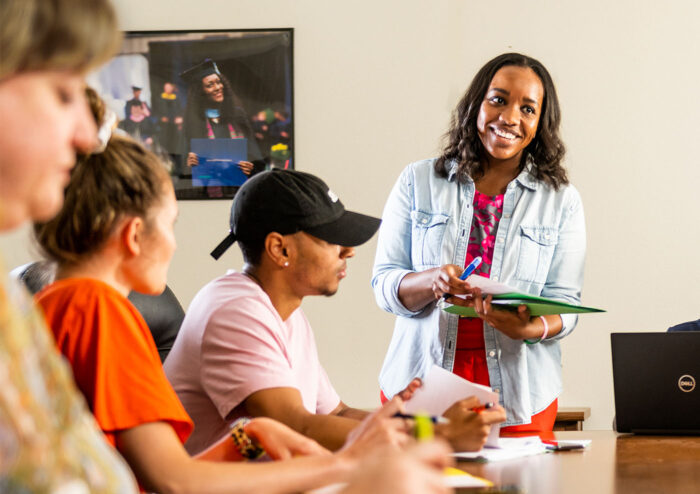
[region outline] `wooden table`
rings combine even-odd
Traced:
[[[469,473],[489,479],[497,486],[518,486],[521,493],[536,494],[574,494],[583,493],[604,494],[613,493],[624,494],[669,493],[700,493],[700,437],[640,436],[618,434],[612,431],[563,431],[553,433],[559,439],[591,439],[592,443],[587,450],[550,453],[500,462],[481,464],[460,462],[458,466]],[[475,492],[464,489],[457,492]]]

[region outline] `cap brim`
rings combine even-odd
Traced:
[[[368,241],[376,232],[380,226],[381,220],[378,218],[349,211],[345,211],[341,217],[330,223],[310,228],[303,228],[303,231],[329,243],[349,247],[358,246]]]
[[[231,231],[217,246],[210,254],[217,261],[223,254],[232,244],[236,242],[236,237]]]

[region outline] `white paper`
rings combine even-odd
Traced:
[[[498,405],[498,394],[494,392],[488,387],[473,383],[438,366],[434,365],[423,379],[423,385],[415,392],[405,406],[408,413],[425,413],[440,416],[453,404],[459,400],[474,396],[482,403],[491,402]],[[498,446],[499,425],[492,425],[486,444],[493,446]]]
[[[545,453],[547,449],[538,436],[530,436],[526,437],[506,438],[500,438],[498,447],[485,447],[476,452],[459,452],[452,455],[459,460],[483,461],[492,462],[506,460]]]
[[[480,288],[483,294],[487,294],[498,295],[508,293],[518,293],[519,291],[507,285],[497,282],[485,277],[477,275],[470,275],[466,281],[471,286]]]

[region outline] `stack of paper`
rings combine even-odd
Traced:
[[[518,292],[513,288],[481,276],[472,275],[466,280],[471,286],[480,288],[485,295],[492,295],[493,299],[491,303],[499,308],[515,310],[520,305],[526,305],[530,311],[530,316],[550,315],[554,314],[577,313],[606,312],[601,309],[566,303],[561,301]],[[466,317],[478,317],[473,307],[465,307],[457,305],[444,304],[444,311]]]
[[[453,456],[459,460],[487,462],[495,462],[545,453],[547,449],[538,436],[527,436],[529,437],[505,438],[500,438],[498,446],[486,446],[479,451],[475,452],[456,452]]]

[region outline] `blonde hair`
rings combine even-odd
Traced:
[[[65,201],[62,209],[54,219],[42,224],[35,224],[35,236],[46,256],[62,265],[75,265],[100,250],[117,226],[120,220],[129,215],[143,218],[148,229],[149,222],[149,211],[160,202],[171,183],[170,178],[163,164],[156,155],[143,147],[140,143],[125,137],[113,136],[103,152],[81,158],[72,173],[70,182],[65,191]]]
[[[0,80],[18,73],[39,70],[70,70],[83,73],[107,61],[117,50],[121,41],[121,35],[117,28],[116,14],[108,0],[1,0],[0,5]]]

